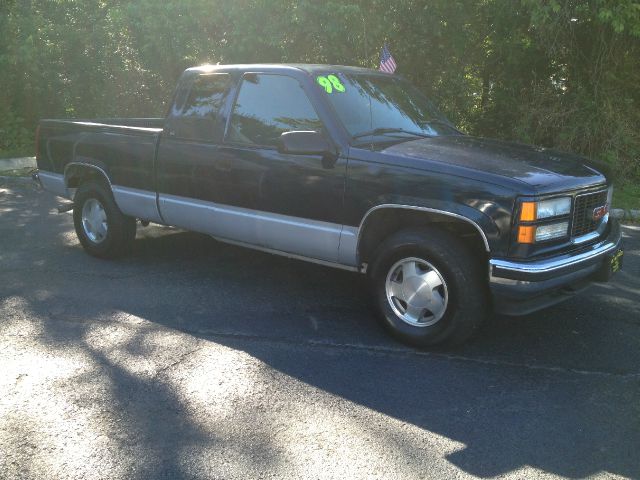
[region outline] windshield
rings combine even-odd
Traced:
[[[397,77],[372,74],[348,74],[340,73],[328,73],[316,76],[316,83],[326,94],[341,121],[352,137],[368,140],[375,136],[428,136],[455,135],[460,133],[435,107],[427,98],[408,82]]]

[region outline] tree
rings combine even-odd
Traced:
[[[0,126],[0,155],[32,149],[32,133],[40,117],[162,116],[177,79],[183,68],[204,63],[292,62],[333,63],[377,67],[379,48],[387,40],[399,65],[399,73],[409,78],[441,107],[459,126],[473,134],[520,140],[579,152],[611,162],[622,178],[640,178],[640,70],[640,2],[629,0],[395,0],[314,1],[310,0],[109,0],[80,2],[72,0],[6,0],[0,4]]]

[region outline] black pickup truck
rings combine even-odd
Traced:
[[[447,120],[430,101],[401,77],[362,68],[321,65],[221,65],[190,68],[181,76],[166,119],[41,120],[37,136],[38,181],[49,191],[73,200],[74,225],[80,241],[87,253],[108,259],[125,253],[135,238],[137,219],[209,234],[219,240],[368,274],[374,303],[384,326],[400,339],[419,346],[466,341],[491,310],[512,315],[525,314],[561,301],[594,281],[605,281],[622,266],[621,228],[608,214],[612,189],[606,177],[581,157],[540,148],[465,135]]]

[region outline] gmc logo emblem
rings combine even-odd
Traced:
[[[592,218],[594,222],[596,222],[603,218],[608,212],[609,210],[609,206],[607,205],[603,205],[605,206],[595,207],[592,213]]]

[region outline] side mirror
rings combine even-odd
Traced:
[[[278,144],[278,151],[283,154],[306,155],[325,155],[331,153],[331,148],[329,142],[319,133],[315,131],[290,131],[281,134]]]

